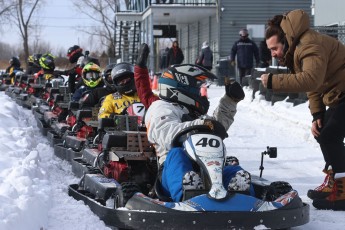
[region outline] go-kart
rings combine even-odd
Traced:
[[[78,200],[83,200],[90,208],[96,214],[108,225],[124,229],[252,229],[256,228],[281,229],[302,225],[309,222],[309,205],[302,202],[297,192],[286,182],[270,182],[258,176],[252,176],[252,182],[255,192],[255,196],[233,192],[229,192],[224,187],[222,181],[222,173],[226,157],[224,144],[220,137],[212,133],[204,126],[193,126],[185,129],[175,136],[171,146],[183,146],[185,152],[199,167],[199,172],[202,176],[205,188],[198,190],[184,190],[183,200],[179,202],[174,202],[162,194],[159,177],[155,178],[155,183],[151,190],[142,191],[131,179],[141,176],[132,171],[131,177],[123,181],[113,177],[106,177],[101,173],[86,173],[79,184],[73,184],[69,186],[69,194]],[[113,152],[119,161],[128,162],[130,154],[122,153],[122,157],[117,157],[116,148]],[[138,173],[143,173],[139,169]]]

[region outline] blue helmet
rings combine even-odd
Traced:
[[[187,64],[183,64],[181,65],[175,65],[171,66],[168,70],[164,72],[158,81],[159,90],[159,94],[160,98],[168,101],[177,103],[185,106],[191,110],[199,113],[200,114],[206,114],[209,108],[209,102],[206,96],[202,96],[200,92],[201,85],[205,83],[207,79],[216,79],[215,75],[206,69],[197,65]]]

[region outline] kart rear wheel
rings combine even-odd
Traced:
[[[123,182],[122,184],[121,182],[121,187],[115,191],[113,195],[114,201],[114,209],[120,208],[125,206],[128,200],[137,192],[141,192],[141,188],[140,187],[137,183],[133,182]]]

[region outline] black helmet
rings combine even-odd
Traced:
[[[21,65],[20,61],[19,61],[18,57],[13,57],[9,60],[9,64],[12,66],[16,67],[20,67]]]
[[[134,69],[132,64],[124,62],[118,64],[116,64],[112,70],[111,72],[111,76],[115,90],[121,94],[129,95],[134,93],[135,91],[136,93],[136,89],[134,81]],[[128,79],[129,80],[125,81],[124,80],[128,78]]]
[[[112,69],[116,66],[116,63],[110,63],[112,64],[108,64],[103,71],[102,75],[105,81],[105,83],[113,84],[112,83],[111,73]]]
[[[164,72],[158,81],[160,97],[165,100],[178,103],[185,106],[194,112],[197,112],[202,115],[207,113],[209,106],[209,102],[206,96],[202,96],[200,92],[201,85],[206,82],[207,79],[216,79],[216,76],[205,68],[196,65],[188,64],[184,64],[182,65],[175,65],[171,66],[168,70]]]
[[[54,61],[55,57],[51,54],[49,53],[45,53],[47,54],[42,55],[40,59],[39,58],[39,63],[42,69],[43,68],[44,70],[53,71],[55,68],[55,59]]]
[[[110,63],[112,64],[108,64],[103,71],[103,77],[107,77],[109,74],[111,77],[111,72],[113,68],[118,64],[114,63]]]
[[[67,56],[69,59],[70,63],[75,63],[77,62],[79,57],[84,55],[82,53],[83,49],[78,46],[79,45],[75,45],[71,47],[70,47],[67,52]]]

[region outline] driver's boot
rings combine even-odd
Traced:
[[[250,173],[242,169],[237,172],[236,172],[235,176],[231,179],[228,185],[228,191],[231,192],[239,192],[245,194],[250,194],[251,177]]]
[[[197,173],[193,171],[190,171],[186,173],[183,178],[183,186],[184,190],[199,189],[203,189],[204,187],[203,183],[200,177]]]

